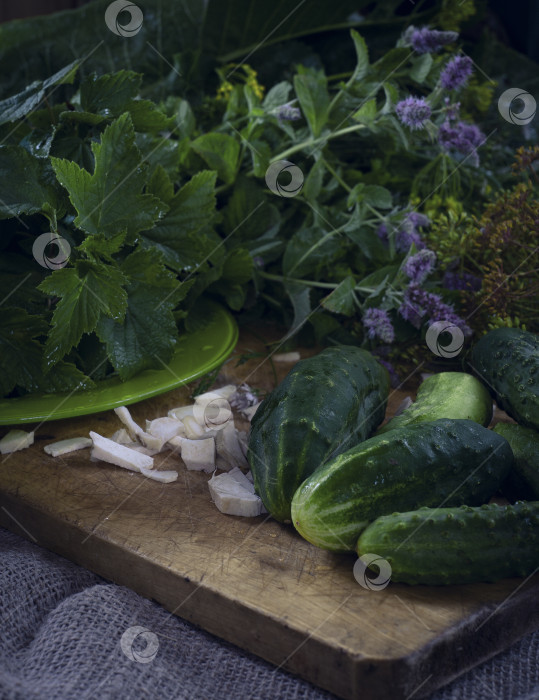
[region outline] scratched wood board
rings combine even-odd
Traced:
[[[282,525],[267,516],[249,519],[223,515],[212,504],[207,486],[208,474],[187,471],[178,456],[169,452],[156,456],[156,468],[179,470],[178,482],[163,485],[102,462],[90,462],[89,449],[54,459],[45,454],[42,446],[59,439],[87,434],[90,429],[108,436],[121,425],[113,412],[46,423],[39,427],[33,447],[2,458],[0,465],[0,524],[91,570],[162,604],[167,610],[342,697],[364,699],[422,697],[539,627],[538,579],[507,579],[497,583],[446,587],[409,586],[392,583],[380,592],[363,589],[353,577],[354,555],[337,555],[320,550],[299,538],[291,526]],[[236,366],[240,353],[265,351],[265,346],[245,330],[234,354],[221,371],[219,382],[248,380],[251,385],[268,391],[291,369],[291,364],[270,363],[260,356]],[[184,387],[132,406],[133,417],[140,422],[163,415],[172,407],[188,403],[192,387]],[[407,392],[399,391],[391,395],[387,414],[391,416]]]

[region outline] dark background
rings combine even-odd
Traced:
[[[496,34],[515,49],[527,55],[535,61],[539,61],[539,0],[489,0],[488,4],[489,10],[487,21]],[[46,14],[62,10],[74,9],[92,0],[0,0],[0,22],[4,22],[9,20]],[[259,0],[264,3],[270,0]]]

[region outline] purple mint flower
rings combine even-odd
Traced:
[[[397,103],[395,110],[400,121],[412,130],[418,130],[424,128],[425,122],[431,117],[431,108],[425,99],[411,96]]]
[[[403,268],[406,275],[416,284],[421,284],[430,273],[434,267],[436,259],[436,254],[431,250],[425,248],[421,250],[416,254],[409,257],[406,261]]]
[[[415,211],[412,211],[407,213],[402,222],[401,228],[396,235],[396,242],[395,247],[398,252],[407,252],[413,243],[418,251],[426,247],[417,229],[431,225],[428,217]]]
[[[293,102],[288,102],[278,107],[277,112],[277,119],[281,122],[287,120],[293,121],[301,119],[302,114],[300,109],[292,106]]]
[[[377,308],[368,308],[363,317],[363,322],[364,326],[367,330],[367,336],[372,339],[378,338],[385,343],[389,344],[393,342],[395,336],[394,329],[388,314],[385,310]]]
[[[410,226],[414,228],[419,228],[426,227],[430,226],[430,219],[425,215],[415,211],[412,211],[407,214],[405,221],[405,226]]]
[[[454,120],[458,118],[461,104],[458,102],[451,104],[449,96],[444,99],[446,112],[446,116],[447,120]]]
[[[442,284],[444,288],[451,290],[468,290],[477,291],[481,290],[482,282],[481,278],[470,273],[463,273],[447,271],[444,275]]]
[[[442,87],[449,90],[455,90],[465,85],[473,70],[473,61],[467,56],[454,56],[445,66],[441,73],[440,78]]]
[[[485,141],[485,136],[476,125],[460,121],[453,126],[447,121],[440,125],[438,133],[438,142],[446,151],[455,150],[465,155],[471,155],[471,160],[476,166],[480,162],[476,150]]]
[[[400,315],[406,320],[412,323],[416,328],[420,327],[422,318],[427,315],[430,321],[434,322],[439,321],[446,321],[460,328],[463,332],[465,336],[471,335],[472,331],[463,319],[456,314],[453,307],[445,303],[439,295],[432,293],[426,291],[412,282],[405,291],[403,303],[399,309]]]
[[[380,224],[376,232],[377,236],[385,243],[387,244],[388,242],[388,232],[387,225],[383,223],[381,224]]]
[[[451,31],[446,31],[432,30],[427,27],[417,28],[410,26],[403,36],[405,44],[410,45],[418,54],[438,52],[444,46],[455,41],[458,37],[458,33]]]
[[[264,259],[260,256],[254,256],[253,258],[253,262],[255,266],[259,268],[263,268],[265,265]]]

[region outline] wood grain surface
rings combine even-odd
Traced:
[[[382,591],[367,591],[353,577],[354,556],[330,554],[303,541],[291,526],[281,525],[268,516],[241,518],[220,514],[210,500],[207,474],[187,471],[178,456],[167,451],[155,457],[156,468],[179,470],[180,477],[174,484],[161,484],[105,463],[90,461],[89,449],[54,459],[43,452],[44,445],[60,439],[88,434],[89,429],[110,436],[121,425],[112,411],[89,416],[39,425],[32,448],[0,458],[0,524],[116,583],[127,586],[195,624],[313,682],[344,698],[420,698],[502,649],[539,626],[538,577],[445,588],[391,584]],[[291,365],[267,361],[267,347],[249,331],[243,331],[236,351],[222,369],[217,384],[247,379],[251,385],[268,391],[291,369]],[[190,402],[191,387],[185,387],[132,406],[132,414],[139,423],[165,414],[170,408]],[[387,415],[392,414],[408,391],[396,391],[391,397]],[[241,353],[261,353],[237,367]]]

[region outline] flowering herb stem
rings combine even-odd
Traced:
[[[310,138],[283,151],[271,159],[271,163],[281,160],[283,160],[293,154],[309,147],[317,145],[350,133],[356,132],[366,128],[364,124],[359,124],[344,128],[324,136],[319,137],[315,139]]]

